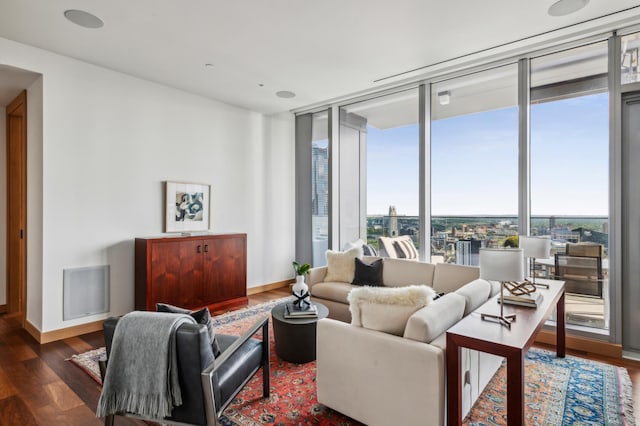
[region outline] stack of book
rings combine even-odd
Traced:
[[[306,307],[305,309],[301,309],[296,306],[292,303],[286,303],[284,313],[284,317],[289,319],[294,318],[313,318],[318,316],[317,309],[315,305],[311,305]]]
[[[505,292],[503,295],[504,303],[509,304],[530,307],[536,308],[542,300],[543,296],[540,292],[536,292],[526,295],[522,295],[516,296]]]

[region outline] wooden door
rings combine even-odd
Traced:
[[[7,301],[7,310],[11,313],[19,313],[23,326],[26,314],[26,189],[27,169],[26,165],[27,127],[26,91],[24,91],[6,107],[7,180]]]
[[[207,240],[208,250],[205,254],[205,262],[204,266],[205,276],[205,288],[206,300],[210,303],[246,296],[246,242],[245,238],[239,237],[226,237]]]

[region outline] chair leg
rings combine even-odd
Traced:
[[[268,398],[270,395],[270,357],[269,344],[268,321],[263,328],[263,386],[263,397]]]
[[[115,420],[115,415],[106,415],[104,419],[105,426],[114,426]]]

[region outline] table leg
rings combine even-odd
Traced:
[[[565,292],[563,291],[561,296],[558,301],[556,310],[557,314],[557,327],[556,334],[557,340],[556,344],[557,350],[557,356],[561,358],[565,357],[566,348],[565,343],[566,332],[565,303]]]
[[[520,349],[507,356],[507,425],[525,425],[524,404],[524,377],[525,373],[524,366],[524,352]]]
[[[446,377],[447,383],[447,424],[451,426],[454,425],[461,425],[462,419],[462,380],[460,366],[460,348],[451,336],[447,333],[446,340],[446,355],[447,373]]]

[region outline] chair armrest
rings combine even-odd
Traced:
[[[268,342],[268,322],[269,316],[266,316],[257,322],[222,353],[220,357],[216,358],[212,363],[208,365],[202,373],[203,378],[205,375],[210,378],[219,367],[222,364],[239,348],[262,328],[263,330],[263,339],[266,334],[267,337],[264,341]]]
[[[248,330],[242,335],[217,358],[204,369],[201,374],[201,384],[206,403],[205,404],[206,416],[208,420],[208,424],[218,424],[218,416],[222,413],[217,413],[215,407],[215,396],[212,379],[214,375],[221,366],[240,348],[262,328],[263,354],[263,364],[268,370],[269,357],[268,353],[269,349],[269,342],[268,325],[269,316],[267,315],[257,322]]]

